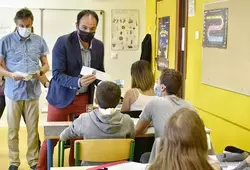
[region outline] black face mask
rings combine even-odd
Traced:
[[[91,42],[91,41],[93,38],[95,34],[95,32],[87,32],[79,30],[78,35],[79,33],[79,38],[80,36],[81,40],[88,43]]]

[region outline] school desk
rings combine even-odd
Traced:
[[[70,121],[65,121],[63,122],[46,122],[44,125],[44,136],[46,140],[47,138],[47,169],[50,170],[50,167],[53,167],[53,160],[52,143],[52,139],[59,139],[59,137],[62,131],[70,125],[73,123]],[[141,154],[146,152],[150,152],[153,144],[154,138],[154,129],[153,127],[149,127],[145,134],[138,136],[136,136],[135,140],[137,147],[137,149],[135,149],[135,160],[133,161],[139,161]],[[206,131],[209,135],[211,131],[211,130],[206,128]],[[133,119],[135,126],[138,120],[139,119]]]

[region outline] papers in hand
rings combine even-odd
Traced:
[[[24,77],[24,80],[27,81],[31,79],[32,77],[32,75],[27,73],[19,72],[17,71],[14,73],[20,76]]]
[[[111,76],[108,74],[104,72],[88,67],[83,66],[81,70],[80,75],[84,76],[85,75],[91,74],[95,74],[97,79],[99,80],[106,81],[111,81]]]

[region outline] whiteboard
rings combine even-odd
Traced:
[[[0,18],[0,38],[1,38],[6,35],[14,31],[16,25],[14,21],[14,17],[15,17],[17,11],[21,9],[20,8],[16,8],[0,7],[1,14],[2,14]],[[34,24],[33,22],[34,31],[36,34],[41,35],[41,10],[39,9],[29,9],[32,11],[34,18]]]
[[[76,25],[75,25],[77,18],[77,14],[83,10],[79,10],[56,9],[45,9],[43,12],[43,36],[45,40],[46,41],[50,51],[50,53],[48,56],[48,60],[51,67],[52,65],[52,50],[55,43],[58,38],[63,35],[68,34],[76,30]],[[99,40],[103,41],[103,18],[104,12],[100,10],[95,12],[99,15],[99,21],[95,36],[95,38],[99,39]]]

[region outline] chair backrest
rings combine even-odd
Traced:
[[[132,118],[139,118],[140,115],[142,111],[140,110],[136,111],[125,111],[121,113],[126,114],[127,114]]]
[[[80,164],[80,160],[92,162],[111,162],[124,160],[128,160],[132,161],[134,156],[134,147],[135,143],[133,139],[92,139],[90,140],[79,140],[75,141],[75,152],[74,158],[75,156],[76,165],[79,166]]]

